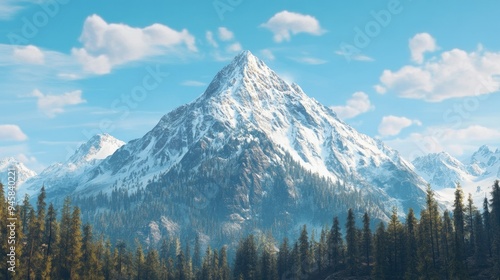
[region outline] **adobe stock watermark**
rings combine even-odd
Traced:
[[[16,265],[18,256],[16,256],[16,243],[17,239],[16,232],[17,223],[16,208],[17,204],[16,200],[17,178],[17,170],[15,166],[8,167],[7,182],[7,201],[8,205],[7,212],[7,233],[5,241],[7,245],[7,270],[11,273],[15,273],[16,269]]]
[[[245,0],[214,0],[212,4],[220,20],[223,21],[224,19],[224,14],[228,12],[232,12],[236,9],[235,8],[242,4]]]
[[[25,45],[29,44],[29,40],[37,36],[41,29],[45,27],[49,24],[50,20],[56,17],[61,11],[61,7],[66,5],[72,0],[45,0],[43,3],[39,4],[40,8],[38,11],[34,12],[32,16],[28,17],[22,17],[22,25],[19,33],[13,32],[8,32],[7,37],[11,45]]]
[[[338,54],[343,55],[347,61],[356,60],[357,57],[363,56],[362,51],[363,49],[367,48],[375,37],[379,36],[383,29],[389,26],[394,16],[400,14],[403,10],[402,2],[398,0],[390,0],[387,4],[386,8],[378,11],[370,11],[371,20],[365,23],[363,27],[356,26],[354,29],[354,37],[350,43],[344,41],[340,43]]]
[[[86,129],[82,130],[83,135],[87,141],[97,134],[106,133],[112,133],[116,128],[116,122],[125,120],[130,115],[131,111],[138,108],[140,104],[148,98],[152,92],[159,88],[159,87],[170,74],[168,72],[164,72],[160,69],[160,65],[156,65],[155,68],[148,66],[145,68],[146,72],[142,79],[140,84],[135,86],[128,92],[115,99],[110,105],[110,111],[114,111],[119,113],[119,116],[113,119],[109,118],[104,118],[99,121],[98,127],[90,130]],[[75,148],[65,147],[68,153],[66,158],[70,158],[74,152],[79,146],[73,147]]]

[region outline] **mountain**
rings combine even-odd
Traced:
[[[457,159],[445,152],[435,153],[416,158],[412,163],[418,172],[433,188],[435,190],[446,188],[454,188],[458,182],[463,182],[472,180],[474,176],[469,173],[468,167]]]
[[[429,182],[434,190],[448,202],[448,206],[451,206],[453,199],[453,194],[457,183],[460,183],[465,193],[470,193],[473,197],[476,206],[481,206],[485,195],[489,193],[491,189],[490,187],[496,179],[500,178],[500,149],[495,150],[485,145],[472,154],[468,162],[462,162],[445,152],[430,154],[417,158],[412,162],[416,172]]]
[[[166,114],[153,129],[142,137],[131,141],[100,162],[81,173],[65,177],[59,188],[59,197],[70,192],[75,202],[82,207],[84,217],[96,225],[96,229],[114,234],[116,238],[129,238],[133,235],[141,235],[145,240],[154,241],[169,235],[200,234],[214,242],[227,240],[249,232],[270,230],[276,233],[285,234],[305,223],[319,226],[330,221],[334,214],[342,218],[349,208],[354,208],[359,217],[367,210],[374,219],[387,220],[395,205],[402,216],[411,206],[418,212],[424,204],[426,183],[399,154],[379,141],[358,132],[338,118],[334,111],[306,95],[298,85],[287,83],[250,52],[244,51],[217,74],[201,97]],[[49,170],[63,168],[57,166]]]
[[[37,195],[41,187],[45,186],[48,196],[62,199],[73,192],[77,185],[87,176],[89,171],[107,157],[114,153],[118,149],[126,143],[115,138],[108,134],[96,135],[80,146],[70,158],[65,163],[56,163],[51,165],[42,171],[38,176],[34,176],[30,178],[19,187],[18,194],[21,197],[27,193],[32,199]]]
[[[36,172],[29,169],[22,163],[13,158],[14,157],[11,157],[0,160],[0,181],[5,187],[8,183],[9,169],[14,168],[16,169],[17,183],[18,186],[30,178],[36,176]]]

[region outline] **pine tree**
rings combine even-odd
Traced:
[[[386,231],[385,230],[384,222],[380,222],[377,228],[376,232],[374,236],[374,264],[373,275],[374,279],[388,279],[388,271],[389,267],[388,260],[387,244],[388,240]]]
[[[329,234],[328,241],[328,258],[330,266],[335,270],[340,262],[342,257],[343,247],[343,240],[339,222],[338,217],[334,217],[333,224]]]
[[[491,247],[492,241],[492,232],[491,219],[489,207],[489,203],[487,197],[485,197],[483,203],[483,215],[482,213],[484,227],[485,229],[485,241],[487,245],[488,256],[492,258],[492,245]]]
[[[455,232],[454,241],[454,255],[452,275],[454,279],[465,279],[467,276],[467,272],[465,260],[465,244],[464,221],[464,216],[465,210],[463,202],[463,192],[459,183],[456,188],[455,194],[455,198],[453,207],[453,215]]]
[[[289,272],[291,264],[290,263],[290,249],[288,243],[288,238],[285,237],[279,248],[278,257],[277,263],[278,275],[280,279],[283,279],[288,272]]]
[[[358,264],[358,259],[357,261],[358,256],[357,247],[358,242],[357,235],[357,230],[355,226],[355,215],[351,207],[348,211],[346,226],[346,232],[347,254],[347,265],[350,275],[355,275],[357,271],[356,269]]]
[[[83,229],[83,234],[81,250],[82,252],[82,259],[81,257],[82,266],[81,273],[82,279],[89,280],[99,280],[104,279],[101,273],[102,270],[100,261],[99,261],[96,250],[97,249],[95,245],[93,240],[92,229],[90,225],[86,224]]]
[[[193,255],[193,265],[194,269],[199,269],[201,265],[201,247],[199,234],[197,234],[195,240],[194,250]]]
[[[136,280],[146,280],[145,275],[145,262],[144,253],[141,244],[137,241],[135,242],[137,243],[135,257],[135,262]]]
[[[301,264],[301,274],[304,275],[308,275],[311,264],[312,263],[311,258],[310,251],[309,246],[310,248],[309,242],[307,228],[305,224],[302,229],[301,234],[299,238],[299,245]]]
[[[234,273],[235,279],[242,275],[244,279],[249,280],[254,280],[258,279],[257,267],[258,261],[257,249],[256,248],[255,239],[253,235],[250,235],[242,241],[241,241],[237,249],[236,254]]]
[[[482,217],[479,211],[476,210],[474,217],[474,224],[473,226],[475,231],[474,236],[474,260],[477,267],[483,267],[486,263],[486,254],[487,248],[486,250],[485,233],[484,226],[482,221]]]
[[[316,252],[316,268],[317,266],[319,272],[321,273],[327,267],[328,263],[327,258],[328,260],[328,242],[327,244],[328,236],[328,230],[325,228],[323,228],[320,235],[320,239],[318,244],[317,244],[315,252]]]
[[[227,250],[226,246],[223,246],[220,250],[220,254],[219,252],[220,258],[219,264],[220,266],[220,273],[221,277],[220,280],[230,280],[231,278],[231,270],[228,264],[228,261]]]
[[[69,271],[70,279],[80,279],[82,263],[81,264],[82,250],[82,235],[81,228],[80,209],[77,207],[75,207],[72,213],[70,226],[71,234],[69,239],[67,261],[69,265]]]
[[[470,257],[471,256],[474,255],[474,248],[475,250],[474,242],[475,238],[474,221],[475,212],[478,209],[474,206],[472,196],[469,192],[468,196],[467,205],[465,210],[464,223],[464,232],[466,243],[466,251]]]
[[[491,225],[493,233],[492,238],[492,254],[494,262],[495,270],[496,275],[500,275],[500,184],[498,180],[496,180],[493,187],[491,194]]]
[[[452,274],[453,252],[452,250],[454,245],[453,240],[454,242],[454,234],[453,223],[450,217],[450,214],[448,210],[445,210],[443,217],[443,225],[441,233],[442,258],[443,258],[442,268],[445,279],[452,279]]]
[[[405,228],[406,242],[406,259],[408,264],[405,270],[405,280],[418,280],[418,273],[416,268],[417,260],[417,220],[414,213],[413,209],[410,208],[408,214],[406,218]]]
[[[160,278],[160,265],[158,253],[156,250],[150,250],[147,255],[145,263],[144,275],[144,279],[153,280],[159,280]]]
[[[402,266],[402,262],[404,258],[402,247],[402,234],[403,229],[397,215],[397,208],[393,206],[393,209],[389,224],[388,223],[387,233],[389,249],[389,270],[393,278],[400,278],[403,274],[404,270]]]
[[[369,271],[370,267],[370,260],[372,252],[372,235],[370,225],[370,218],[367,212],[365,212],[363,217],[363,221],[362,242],[362,250],[364,259]]]
[[[440,218],[438,209],[437,202],[434,197],[434,192],[428,184],[426,194],[426,209],[428,216],[428,237],[431,244],[430,248],[431,252],[432,262],[432,267],[433,271],[438,271],[438,261],[440,257],[439,246],[439,241],[438,234],[440,226]]]

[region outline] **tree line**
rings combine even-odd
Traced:
[[[95,237],[89,224],[82,225],[80,209],[71,205],[70,200],[66,199],[59,213],[51,203],[47,208],[45,189],[41,189],[35,208],[30,204],[28,196],[17,208],[16,247],[16,273],[9,272],[5,261],[0,262],[0,279],[149,279],[214,280],[343,279],[497,279],[500,274],[500,182],[495,181],[489,198],[485,197],[481,211],[474,205],[471,195],[466,199],[460,185],[457,186],[452,211],[441,211],[431,188],[427,188],[426,207],[417,215],[410,209],[405,217],[399,217],[397,209],[393,209],[389,222],[372,227],[369,214],[365,213],[362,217],[356,217],[353,210],[349,209],[345,224],[341,226],[338,217],[334,217],[332,227],[326,226],[318,232],[303,226],[297,239],[292,241],[285,237],[279,244],[274,240],[271,233],[251,235],[241,239],[235,248],[226,245],[217,250],[205,244],[202,236],[197,236],[195,240],[182,242],[177,237],[162,241],[158,248],[145,247],[138,241],[134,244],[118,241],[112,245],[110,241],[101,236]],[[6,241],[9,234],[7,227],[8,205],[2,190],[0,197],[0,253],[3,259],[10,250]],[[229,256],[234,248],[234,256]]]

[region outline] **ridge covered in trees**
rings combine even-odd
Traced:
[[[130,244],[120,241],[113,244],[103,237],[93,237],[92,228],[89,224],[82,225],[80,209],[71,205],[68,198],[58,212],[51,203],[47,208],[45,189],[41,189],[35,208],[30,204],[28,196],[16,210],[17,219],[16,236],[16,273],[10,272],[6,261],[0,262],[0,279],[129,279],[234,280],[326,279],[497,279],[500,274],[500,181],[495,181],[489,199],[485,197],[481,211],[474,205],[470,196],[466,199],[460,186],[456,188],[453,210],[440,212],[432,190],[427,188],[426,208],[421,211],[420,218],[410,209],[402,221],[394,208],[389,223],[379,223],[373,233],[368,212],[358,222],[352,209],[348,210],[345,225],[340,224],[338,217],[334,217],[332,226],[323,228],[320,232],[310,230],[304,225],[296,241],[285,238],[278,244],[270,234],[250,235],[240,241],[231,260],[226,246],[216,249],[203,246],[199,236],[194,240],[181,243],[178,238],[163,240],[158,248],[143,248],[141,243]],[[0,255],[4,258],[9,253],[7,221],[8,206],[4,193],[0,192]]]

